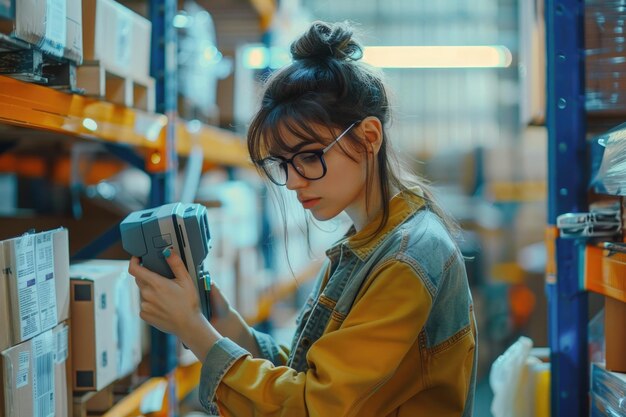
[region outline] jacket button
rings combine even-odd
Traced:
[[[303,337],[302,342],[301,340],[301,345],[306,348],[308,348],[310,346],[311,342],[307,337]]]

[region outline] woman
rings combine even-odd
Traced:
[[[176,334],[203,363],[200,391],[201,401],[207,409],[228,416],[472,416],[476,363],[476,330],[463,258],[452,238],[455,226],[438,207],[425,183],[399,169],[393,161],[386,128],[390,118],[387,94],[379,73],[358,60],[363,54],[348,25],[317,22],[290,47],[294,62],[269,77],[260,108],[249,127],[248,140],[249,153],[261,171],[273,184],[293,190],[302,204],[318,220],[328,220],[345,211],[354,224],[346,237],[330,248],[311,295],[301,311],[291,349],[278,345],[272,338],[249,327],[214,285],[211,295],[213,317],[209,323],[200,312],[195,287],[179,256],[168,249],[163,252],[177,279],[170,281],[141,267],[139,258],[131,259],[130,273],[135,276],[143,297],[141,318],[162,330]]]

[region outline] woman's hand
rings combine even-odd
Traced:
[[[231,313],[233,309],[232,309],[231,305],[227,299],[222,293],[219,287],[215,281],[211,280],[211,284],[209,297],[209,301],[211,312],[211,323],[217,328],[219,323],[227,318]]]
[[[221,336],[206,319],[201,312],[196,286],[181,259],[172,249],[168,248],[164,252],[164,256],[175,276],[175,279],[168,279],[143,267],[138,257],[132,257],[130,261],[129,272],[135,279],[141,294],[141,308],[140,317],[153,326],[165,332],[176,334],[194,353],[202,361],[212,346]]]
[[[212,281],[209,301],[211,310],[211,325],[222,335],[234,341],[248,351],[255,357],[260,357],[260,352],[257,344],[251,333],[250,328],[245,321],[239,314],[230,304],[226,297],[224,296],[216,283]]]

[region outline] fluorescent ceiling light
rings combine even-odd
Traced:
[[[474,68],[509,67],[513,58],[509,49],[501,45],[493,46],[370,46],[364,48],[363,61],[380,68]]]

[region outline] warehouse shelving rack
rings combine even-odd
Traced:
[[[557,216],[563,213],[581,211],[585,208],[586,187],[583,170],[575,168],[584,167],[586,119],[584,96],[584,35],[583,30],[584,0],[548,0],[546,4],[547,78],[548,174],[548,213],[547,246],[552,252],[554,262],[549,262],[546,275],[546,288],[549,310],[549,342],[551,350],[551,416],[556,417],[580,417],[588,413],[588,375],[587,342],[588,301],[586,293],[580,289],[578,284],[580,253],[575,240],[560,239],[555,227]]]
[[[623,287],[626,274],[626,260],[624,256],[613,256],[609,251],[576,239],[561,239],[555,226],[557,217],[562,213],[587,211],[589,175],[586,138],[590,117],[585,108],[585,69],[584,0],[547,0],[545,9],[547,45],[547,90],[548,164],[548,226],[546,234],[548,261],[546,272],[546,288],[549,311],[549,339],[551,351],[551,415],[555,417],[580,417],[589,413],[589,395],[588,320],[588,290],[626,302],[626,292]],[[626,120],[626,113],[612,112],[609,116],[610,121]]]
[[[6,126],[3,131],[13,133],[13,126],[25,129],[10,137],[24,136],[24,132],[51,132],[57,139],[62,136],[70,141],[77,140],[95,141],[104,145],[108,152],[125,162],[148,173],[151,180],[149,206],[155,206],[174,201],[174,184],[179,158],[188,156],[199,149],[202,153],[204,166],[251,167],[246,148],[241,138],[229,131],[202,124],[177,120],[176,30],[172,24],[178,4],[175,0],[146,0],[148,4],[148,17],[152,24],[150,75],[155,78],[156,112],[152,113],[129,108],[76,94],[68,94],[46,87],[0,76],[0,125]],[[106,417],[127,417],[140,415],[140,404],[143,398],[166,382],[167,392],[162,410],[150,415],[167,416],[176,415],[176,403],[193,389],[199,379],[200,363],[183,367],[177,366],[176,339],[152,328],[151,359],[151,378],[107,413]],[[0,172],[17,172],[34,177],[41,177],[45,172],[45,156],[17,156],[7,153],[18,141],[4,138],[0,143]],[[119,239],[119,228],[116,224],[74,255],[72,259],[85,259],[94,257]],[[276,0],[250,0],[250,5],[257,12],[261,29],[268,30],[276,7]],[[106,173],[117,172],[122,164],[95,162]],[[62,169],[55,169],[54,175],[58,178],[69,178],[69,164],[63,161]],[[266,306],[272,303],[272,297],[268,295],[260,303]],[[252,322],[265,319],[265,315],[260,311],[259,317],[249,317]]]
[[[179,156],[186,157],[199,148],[202,152],[205,166],[251,167],[246,148],[241,138],[229,131],[206,125],[177,120],[176,55],[176,30],[171,23],[177,11],[177,2],[173,0],[149,0],[149,17],[153,28],[150,73],[155,78],[156,98],[156,114],[134,109],[75,94],[68,94],[47,87],[0,76],[0,122],[5,132],[18,133],[10,137],[25,136],[24,132],[51,132],[56,139],[68,137],[68,141],[83,140],[101,142],[110,153],[148,174],[151,180],[149,205],[154,207],[174,200],[174,182]],[[183,367],[177,367],[176,339],[153,328],[151,348],[151,373],[153,377],[111,410],[107,415],[119,417],[139,415],[139,408],[142,398],[165,381],[168,387],[164,408],[157,415],[176,415],[176,402],[190,392],[199,379],[199,364]],[[0,172],[14,172],[18,166],[19,171],[33,176],[42,175],[41,167],[44,156],[39,161],[37,156],[19,157],[7,153],[18,141],[4,138],[0,143]],[[115,226],[75,254],[74,259],[92,258],[119,239],[119,227]],[[274,0],[253,0],[252,5],[258,13],[263,26],[267,26],[275,7]],[[119,167],[107,165],[108,173]],[[59,177],[68,178],[67,171]]]

